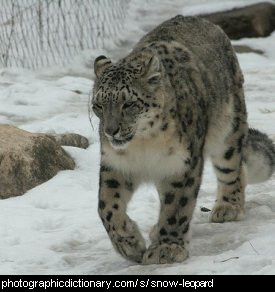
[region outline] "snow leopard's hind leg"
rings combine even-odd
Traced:
[[[235,94],[233,101],[234,107],[232,113],[231,123],[229,123],[231,128],[229,132],[225,134],[223,142],[219,141],[217,147],[214,147],[214,151],[210,155],[217,178],[218,188],[217,195],[217,199],[211,214],[211,221],[220,223],[230,221],[240,220],[243,216],[245,195],[244,195],[246,184],[246,176],[244,172],[243,161],[243,153],[248,129],[246,119],[246,113],[244,101],[242,93],[238,94]],[[223,131],[221,131],[221,135],[223,135]]]

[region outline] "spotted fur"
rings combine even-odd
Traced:
[[[228,38],[218,27],[205,20],[193,17],[178,16],[165,22],[141,39],[130,54],[116,63],[102,55],[95,60],[95,81],[91,106],[100,120],[101,161],[98,212],[114,246],[119,253],[128,259],[145,264],[181,262],[188,256],[188,236],[190,223],[200,187],[205,156],[210,156],[217,176],[218,194],[211,216],[212,222],[221,222],[237,220],[242,216],[244,205],[244,191],[246,184],[246,171],[244,164],[255,168],[255,164],[251,156],[251,152],[264,156],[271,166],[271,156],[273,164],[263,179],[267,179],[274,169],[274,145],[265,135],[258,132],[248,132],[247,117],[243,89],[243,77],[235,54]],[[154,183],[159,193],[161,203],[159,219],[150,234],[151,244],[147,249],[144,240],[135,222],[130,219],[126,213],[127,205],[136,188],[143,181],[150,181]],[[261,135],[266,143],[256,139]],[[265,153],[261,150],[267,144]]]

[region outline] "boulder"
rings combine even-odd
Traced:
[[[254,53],[262,55],[265,53],[263,51],[258,49],[254,49],[246,45],[233,45],[233,47],[236,53]]]
[[[217,12],[217,13],[198,15],[201,17],[205,18],[214,23],[220,26],[226,33],[230,39],[238,39],[246,37],[264,37],[269,36],[271,32],[275,30],[275,5],[271,3],[266,2],[262,2],[244,7],[234,9],[229,11]]]
[[[73,133],[67,133],[65,134],[55,134],[53,135],[47,134],[47,136],[55,141],[60,145],[65,146],[69,146],[76,147],[84,149],[88,148],[89,144],[89,140],[85,137],[81,135]]]
[[[24,194],[28,190],[50,179],[58,173],[58,171],[68,169],[72,170],[75,166],[73,159],[66,153],[60,145],[46,135],[40,134],[34,134],[9,125],[0,125],[0,199],[3,199]]]

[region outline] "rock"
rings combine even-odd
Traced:
[[[201,15],[199,16],[207,19],[212,22],[220,26],[226,33],[230,39],[238,39],[246,37],[264,37],[269,36],[271,32],[275,30],[275,5],[271,3],[265,2],[252,5],[227,11]]]
[[[259,54],[261,55],[265,53],[262,50],[254,49],[246,45],[233,45],[234,49],[237,53],[254,53]]]
[[[63,148],[54,141],[45,135],[29,133],[28,132],[9,125],[0,125],[0,198],[2,199],[21,195],[30,189],[50,179],[54,176],[61,170],[74,169],[75,164],[71,157],[63,150]]]
[[[64,146],[69,146],[76,147],[84,149],[88,148],[89,144],[89,142],[87,138],[81,135],[72,133],[68,133],[66,134],[62,134],[48,135],[47,133],[47,136],[57,142],[59,145]]]

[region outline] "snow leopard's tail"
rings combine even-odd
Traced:
[[[248,136],[246,144],[244,148],[244,160],[246,168],[247,176],[247,184],[259,183],[265,181],[270,178],[275,170],[275,146],[272,140],[265,134],[255,129],[249,129]]]

